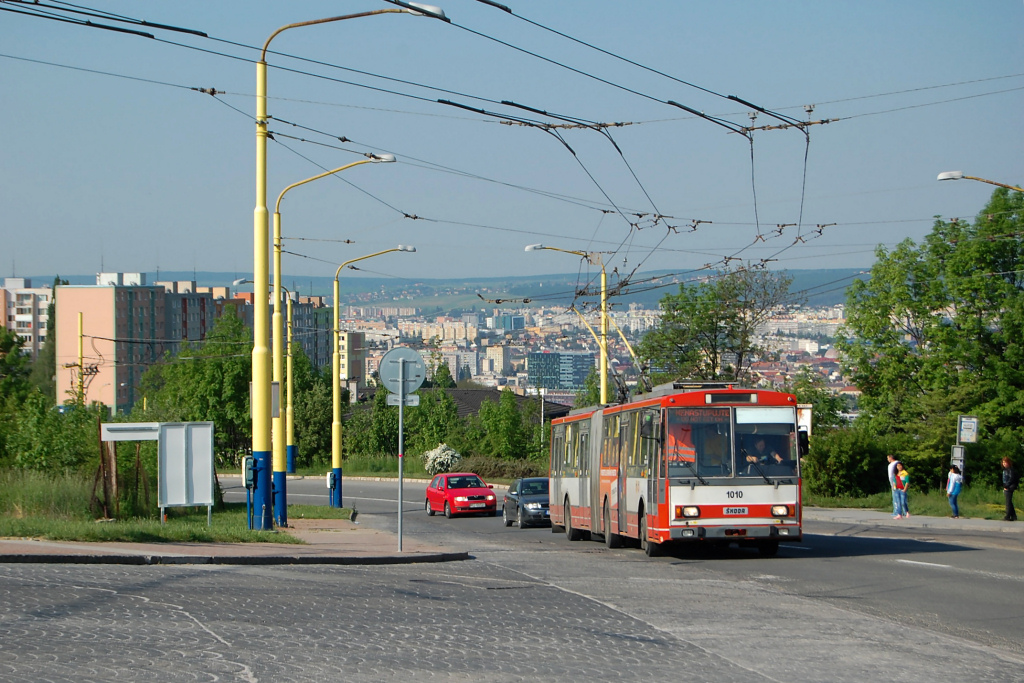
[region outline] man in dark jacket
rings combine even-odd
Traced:
[[[1003,519],[1005,521],[1017,521],[1016,513],[1013,502],[1013,495],[1019,484],[1019,476],[1016,472],[1013,466],[1013,462],[1008,458],[1003,458],[1002,463],[1002,479],[1005,501],[1006,514]]]

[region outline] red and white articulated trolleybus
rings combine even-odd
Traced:
[[[615,547],[627,539],[636,539],[647,555],[656,555],[664,544],[690,542],[754,545],[767,557],[776,554],[780,540],[801,542],[800,456],[806,452],[806,432],[798,433],[796,397],[792,394],[720,384],[672,384],[663,385],[624,404],[579,409],[552,422],[550,481],[550,515],[554,530],[563,529],[570,540],[580,540],[584,534],[603,537],[607,546]]]

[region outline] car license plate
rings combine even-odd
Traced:
[[[744,507],[728,507],[724,508],[724,515],[748,515],[748,508]]]
[[[480,508],[485,507],[485,503],[471,503],[470,506],[472,508]]]

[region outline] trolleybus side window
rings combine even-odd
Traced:
[[[673,408],[668,410],[665,450],[669,477],[693,477],[697,473],[704,477],[732,476],[730,445],[731,440],[731,416],[729,408]]]
[[[551,456],[551,469],[552,473],[561,473],[564,459],[565,441],[565,428],[562,424],[554,428],[552,433]]]
[[[578,434],[578,429],[576,425],[570,424],[566,426],[566,439],[565,444],[563,466],[562,471],[571,476],[574,476],[573,470],[574,466],[573,461],[573,456],[576,446],[576,438]]]
[[[777,408],[764,407],[760,408],[737,408],[735,443],[737,476],[762,477],[788,477],[797,475],[799,466],[798,445],[795,430],[795,414],[793,409],[784,407]]]
[[[623,415],[623,440],[623,453],[626,460],[627,476],[634,477],[640,476],[644,466],[642,445],[640,437],[639,421],[640,411],[632,411]]]
[[[603,467],[616,467],[618,464],[619,451],[620,419],[620,415],[616,414],[606,418],[604,422],[604,437],[601,462]]]
[[[656,420],[655,414],[651,411],[646,411],[640,414],[639,421],[637,427],[639,437],[638,448],[642,451],[641,460],[641,466],[650,472],[656,468],[657,464],[655,460],[655,455],[659,452],[660,436],[653,430],[653,424]],[[645,430],[652,433],[646,436],[644,426],[649,419],[652,423],[652,427]]]
[[[580,455],[579,472],[581,476],[585,476],[589,474],[590,455],[589,436],[589,432],[580,432],[579,437],[579,451]]]

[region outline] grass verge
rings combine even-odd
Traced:
[[[965,488],[959,497],[958,502],[961,517],[966,518],[993,519],[1002,519],[1005,511],[1001,490],[974,488]],[[891,493],[885,492],[858,498],[845,496],[839,497],[820,496],[808,493],[805,486],[803,501],[806,506],[833,508],[857,508],[891,512],[892,506]],[[924,493],[911,488],[908,493],[908,503],[911,514],[936,517],[951,517],[952,513],[945,492],[935,490]],[[1021,502],[1017,501],[1019,511]]]
[[[288,534],[269,531],[255,531],[247,529],[245,503],[230,503],[212,515],[212,526],[207,526],[207,508],[168,508],[166,524],[161,524],[157,516],[96,521],[90,509],[91,483],[87,478],[71,473],[63,475],[49,475],[28,471],[10,471],[0,474],[0,538],[33,538],[60,541],[151,543],[178,542],[240,543],[262,542],[301,544],[300,540]],[[350,510],[308,505],[289,505],[288,519],[349,519]]]

